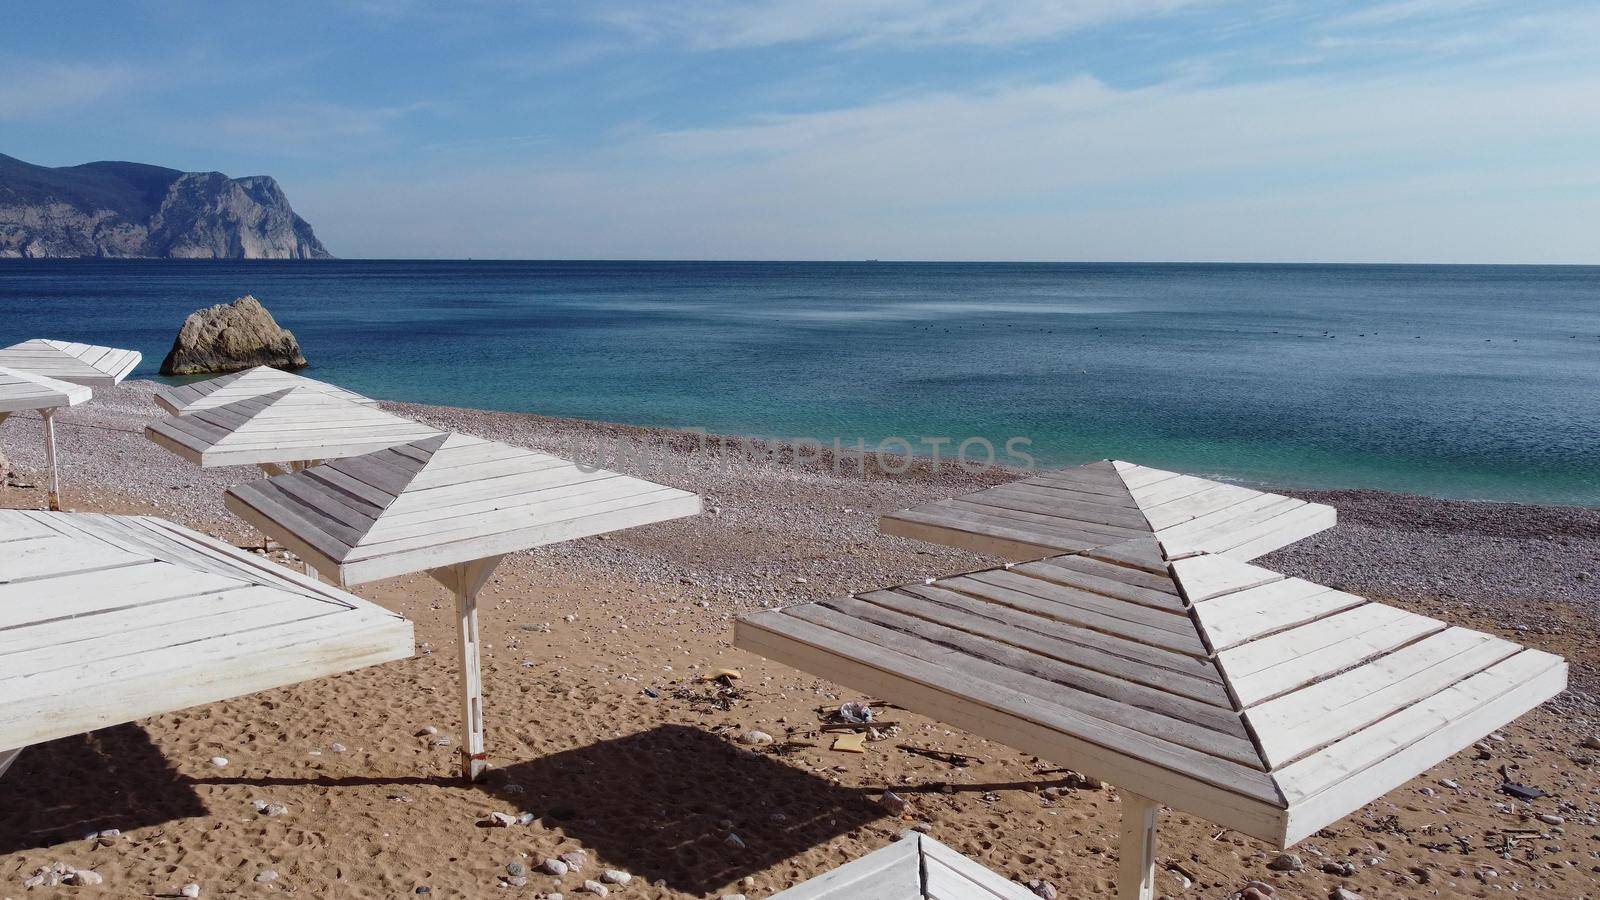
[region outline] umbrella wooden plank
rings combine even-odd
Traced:
[[[879,527],[886,533],[959,547],[1023,561],[1105,546],[1151,534],[1173,555],[1204,551],[1248,561],[1335,525],[1337,512],[1329,506],[1113,459],[1059,471],[1048,472],[952,499],[940,500],[882,516]]]
[[[772,896],[769,900],[1037,900],[1037,895],[1022,885],[1003,877],[930,837],[908,830],[895,842]]]
[[[586,467],[544,453],[459,434],[443,434],[361,456],[342,459],[232,488],[224,498],[232,513],[298,554],[309,568],[347,586],[412,572],[427,572],[456,595],[463,685],[463,775],[474,780],[486,766],[476,597],[504,555],[522,550],[696,514],[701,508],[699,495],[614,472]]]
[[[27,371],[70,383],[93,387],[113,387],[127,377],[141,363],[142,355],[136,351],[55,340],[33,339],[0,350],[0,366]]]
[[[1154,538],[1116,546],[755,614],[737,622],[735,645],[1127,788],[1124,792],[1122,896],[1150,896],[1156,807],[1168,805],[1287,848],[1387,792],[1563,690],[1567,665],[1556,656],[1212,553],[1167,559],[1163,575],[1153,571]]]
[[[354,456],[440,434],[437,429],[320,390],[302,386],[285,388],[220,405],[155,419],[144,431],[150,440],[205,468],[236,465],[258,465],[273,475],[285,466],[326,459]]]
[[[52,510],[60,509],[60,484],[56,450],[54,416],[56,409],[77,405],[90,399],[92,393],[89,387],[58,380],[32,372],[0,367],[0,425],[15,411],[36,410],[41,415],[46,465],[49,472],[48,506]]]
[[[377,401],[335,385],[266,366],[259,366],[239,372],[176,386],[165,387],[157,391],[154,401],[168,413],[180,415],[223,406],[290,388],[305,388],[347,401],[376,407]]]
[[[133,720],[410,656],[414,650],[411,622],[352,595],[241,552],[224,543],[157,518],[0,510],[0,748],[12,749]]]

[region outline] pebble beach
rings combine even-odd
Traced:
[[[383,408],[433,425],[570,457],[576,448],[610,448],[602,464],[704,495],[704,515],[515,555],[500,567],[481,599],[490,777],[470,787],[456,780],[454,611],[442,588],[417,575],[362,586],[357,592],[415,621],[419,650],[412,659],[169,714],[28,749],[0,782],[0,898],[31,896],[565,897],[762,898],[886,844],[913,827],[1049,897],[1109,897],[1117,867],[1118,792],[1046,762],[898,709],[883,710],[884,727],[861,754],[832,751],[818,713],[866,697],[731,648],[732,619],[746,612],[974,569],[1000,560],[879,534],[879,513],[1005,481],[1018,473],[913,462],[903,474],[826,456],[798,466],[785,446],[757,459],[687,432],[388,402]],[[1161,892],[1168,897],[1600,897],[1600,744],[1599,509],[1435,500],[1378,491],[1282,491],[1337,507],[1340,525],[1261,559],[1261,565],[1566,656],[1571,688],[1544,707],[1285,853],[1182,813],[1167,813],[1157,860]],[[65,508],[160,515],[244,546],[260,540],[222,507],[225,488],[260,476],[254,469],[199,470],[143,438],[156,384],[131,380],[57,416]],[[19,413],[0,432],[18,475],[0,496],[0,507],[44,507],[38,417]],[[1537,786],[1545,796],[1525,801],[1500,791],[1505,782]],[[617,448],[650,448],[647,461]]]

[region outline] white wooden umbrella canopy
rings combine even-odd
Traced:
[[[908,830],[895,842],[772,896],[768,900],[1037,900],[1038,895],[1021,884],[1007,879],[928,836]]]
[[[1174,526],[1216,514],[1201,508],[1094,538],[1083,537],[1074,552],[756,614],[737,622],[735,645],[1121,786],[1124,798],[1121,896],[1147,899],[1153,890],[1155,812],[1162,803],[1285,848],[1366,804],[1562,691],[1568,667],[1561,657],[1243,562],[1228,551],[1251,557],[1264,545],[1283,546],[1285,534],[1223,517],[1177,533]],[[1139,477],[1169,481],[1183,476],[1109,462],[1066,479],[1079,486],[1115,488],[1131,474],[1133,510],[1159,515],[1161,503],[1138,504]],[[1031,554],[1041,536],[979,522],[978,538],[1014,541],[1017,551]],[[960,543],[973,523],[916,516],[944,542]],[[1296,529],[1323,515],[1311,510]]]
[[[611,471],[588,468],[554,456],[462,434],[443,434],[358,457],[347,458],[229,489],[224,501],[231,512],[297,553],[312,568],[345,586],[423,570],[455,594],[459,621],[465,738],[462,748],[462,774],[471,781],[486,767],[476,597],[504,554],[699,513],[699,495]]]
[[[183,415],[167,415],[153,421],[145,428],[146,437],[190,461],[207,468],[236,465],[277,466],[358,455],[442,433],[436,429],[364,404],[353,402],[317,389],[296,385],[210,408],[192,410]]]
[[[142,360],[142,355],[136,351],[47,339],[33,339],[0,349],[0,366],[32,372],[70,383],[93,387],[112,387],[128,376]]]
[[[1048,472],[955,498],[935,501],[882,516],[880,525],[883,532],[1021,560],[1077,551],[1152,535],[1172,553],[1207,551],[1248,561],[1335,525],[1335,508],[1276,494],[1117,460],[1107,460],[1062,470]]]
[[[377,401],[333,384],[265,366],[260,366],[234,373],[160,389],[155,396],[155,402],[167,412],[179,415],[214,408],[290,388],[304,388],[363,405],[375,406]]]
[[[0,772],[24,746],[136,719],[410,656],[414,648],[411,622],[357,597],[308,579],[211,538],[154,517],[0,510]]]
[[[21,411],[39,411],[42,422],[46,466],[49,471],[48,505],[53,511],[60,508],[60,486],[54,426],[54,414],[57,409],[77,405],[90,399],[92,392],[88,387],[61,381],[31,372],[0,367],[0,424],[13,413]]]

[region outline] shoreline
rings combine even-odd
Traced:
[[[491,779],[472,789],[454,780],[455,747],[436,744],[457,722],[452,608],[435,583],[414,575],[361,586],[357,592],[413,620],[420,650],[412,659],[169,714],[28,750],[0,783],[0,895],[52,860],[96,867],[112,896],[167,895],[186,882],[203,883],[206,896],[291,889],[317,896],[389,897],[428,886],[436,897],[573,895],[579,880],[536,874],[522,892],[503,887],[507,867],[582,847],[600,867],[631,871],[636,881],[613,895],[683,900],[741,892],[756,900],[881,846],[910,824],[926,822],[934,837],[1008,877],[1049,879],[1067,896],[1101,896],[1116,870],[1117,793],[1068,787],[1052,764],[905,712],[897,740],[870,744],[866,756],[833,752],[814,734],[815,708],[853,699],[854,693],[730,647],[732,619],[750,611],[921,580],[996,563],[968,552],[881,535],[878,513],[1008,480],[1015,473],[914,470],[892,478],[706,458],[682,431],[386,402],[383,408],[442,427],[559,454],[578,434],[658,439],[682,466],[670,483],[704,495],[703,515],[515,554],[498,569],[481,602]],[[1163,894],[1225,897],[1253,878],[1273,883],[1283,896],[1326,896],[1335,886],[1384,897],[1400,886],[1474,897],[1517,884],[1530,896],[1579,896],[1598,886],[1587,851],[1600,834],[1583,742],[1600,728],[1599,510],[1437,500],[1372,491],[1286,492],[1338,506],[1340,525],[1261,559],[1259,564],[1567,656],[1571,688],[1476,751],[1468,750],[1296,848],[1309,862],[1299,873],[1269,870],[1274,851],[1188,816],[1168,814],[1159,855]],[[261,477],[253,468],[199,470],[143,438],[155,383],[132,381],[62,413],[58,426],[65,506],[81,510],[158,514],[245,545],[259,540],[220,504],[226,486]],[[1563,833],[1536,838],[1537,860],[1503,858],[1484,837],[1540,826],[1534,815],[1564,816]],[[24,472],[39,465],[38,418],[11,417],[4,427],[5,449]],[[1552,796],[1528,805],[1499,794],[1503,765]],[[708,689],[701,675],[727,666],[745,673],[731,696]],[[533,824],[506,829],[474,828],[491,811],[534,813]],[[886,816],[874,799],[891,788],[912,804],[904,819]],[[38,487],[0,494],[0,505],[43,506]],[[901,749],[900,744],[978,759],[966,768]],[[754,728],[779,737],[772,747],[749,747],[736,738]],[[257,800],[284,804],[291,812],[269,820],[251,810]],[[1356,874],[1328,874],[1318,858],[1356,861]],[[110,827],[123,833],[109,845],[82,837]],[[1467,843],[1442,853],[1440,828]],[[253,881],[267,867],[282,876],[272,886]]]
[[[770,484],[855,498],[840,504],[840,526],[915,549],[915,554],[970,561],[984,558],[973,553],[876,535],[876,514],[1025,477],[1028,470],[997,465],[975,470],[918,456],[837,455],[825,446],[795,465],[796,445],[779,440],[758,440],[752,449],[741,436],[708,434],[672,428],[384,400],[381,408],[447,430],[462,431],[701,492],[714,516],[722,515],[717,496],[731,492],[745,506]],[[1424,593],[1451,580],[1450,568],[1382,565],[1381,536],[1401,535],[1430,545],[1437,559],[1450,559],[1472,546],[1472,559],[1487,566],[1476,589],[1451,591],[1449,596],[1541,598],[1600,603],[1600,562],[1600,508],[1444,498],[1369,489],[1301,489],[1242,482],[1251,487],[1332,505],[1339,512],[1339,526],[1262,558],[1269,567],[1390,597]],[[141,378],[98,393],[89,403],[60,412],[57,421],[64,492],[70,496],[84,489],[130,494],[133,502],[150,502],[215,527],[236,524],[220,507],[220,493],[228,486],[262,477],[253,466],[200,470],[145,440],[142,425],[163,413],[151,399],[161,382]],[[37,415],[23,413],[8,420],[5,447],[18,469],[42,467]],[[128,455],[140,462],[142,478],[132,479],[108,458]],[[1338,564],[1348,544],[1373,556],[1365,564]],[[775,531],[808,523],[772,521]],[[89,436],[115,436],[111,444],[95,444]],[[880,464],[884,458],[897,460],[887,473]]]

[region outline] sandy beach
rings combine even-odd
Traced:
[[[885,844],[913,825],[1008,877],[1049,881],[1066,897],[1109,896],[1116,867],[1117,791],[1084,784],[1053,764],[895,709],[885,714],[899,729],[861,755],[833,752],[817,732],[818,712],[856,694],[730,648],[733,618],[756,609],[885,586],[999,562],[877,533],[879,513],[1003,480],[1014,473],[917,465],[897,476],[822,460],[807,466],[751,462],[684,433],[388,402],[384,408],[439,426],[568,456],[577,447],[640,445],[660,450],[654,471],[608,457],[607,465],[703,494],[705,515],[512,556],[488,585],[481,610],[491,776],[470,788],[455,779],[456,675],[451,604],[440,586],[415,575],[361,587],[357,592],[414,620],[420,649],[413,659],[166,715],[28,749],[0,782],[0,898],[49,895],[176,896],[182,884],[199,883],[205,896],[476,897],[566,895],[607,868],[633,875],[614,897],[764,897]],[[1168,814],[1157,861],[1167,897],[1227,897],[1257,879],[1286,897],[1326,897],[1339,886],[1367,897],[1600,897],[1600,807],[1592,770],[1600,756],[1597,692],[1600,510],[1444,501],[1365,491],[1288,492],[1337,506],[1340,526],[1263,559],[1260,564],[1563,655],[1572,663],[1568,693],[1297,847],[1299,871],[1269,870],[1275,850],[1187,815]],[[222,508],[222,491],[259,475],[252,469],[199,470],[145,440],[140,429],[157,412],[152,382],[128,382],[58,416],[65,506],[80,510],[159,514],[242,545],[260,541]],[[17,414],[3,426],[4,449],[24,476],[0,496],[0,507],[44,506],[38,417]],[[31,874],[58,861],[103,875],[101,887],[25,889]],[[543,859],[577,849],[588,854],[584,870],[558,878],[538,870]],[[1507,779],[1547,792],[1530,804],[1498,792]],[[528,824],[484,827],[492,812],[532,814]],[[910,801],[903,815],[892,817],[878,800],[887,789]],[[739,737],[756,728],[777,737],[772,745],[748,746]],[[705,678],[723,667],[743,673],[731,688]],[[259,801],[284,806],[281,816],[257,812]]]

